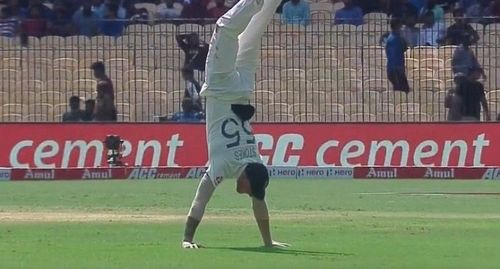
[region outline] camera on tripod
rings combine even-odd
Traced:
[[[125,165],[122,160],[123,152],[123,146],[124,140],[121,139],[120,136],[116,135],[107,135],[105,141],[104,139],[104,143],[107,149],[107,161],[108,165],[112,167],[115,166],[123,166]]]

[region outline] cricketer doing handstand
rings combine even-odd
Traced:
[[[226,178],[237,178],[237,192],[251,196],[254,215],[265,246],[272,247],[287,247],[288,244],[273,241],[271,236],[268,211],[265,199],[265,190],[269,181],[268,170],[262,162],[249,122],[253,115],[255,110],[250,104],[250,99],[255,86],[255,74],[258,62],[261,38],[278,5],[281,0],[242,0],[217,21],[215,30],[212,37],[206,64],[206,78],[200,95],[206,97],[206,125],[209,160],[209,166],[199,185],[188,215],[182,244],[182,248],[197,248],[201,246],[193,242],[195,232],[204,214],[205,208],[217,186]]]

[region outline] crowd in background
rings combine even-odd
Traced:
[[[343,2],[343,7],[332,11],[332,24],[349,24],[358,26],[364,24],[364,15],[371,12],[385,12],[391,19],[391,32],[381,35],[380,44],[386,48],[388,80],[394,85],[394,90],[407,92],[411,91],[405,73],[404,53],[409,47],[424,46],[459,45],[453,57],[453,72],[456,78],[457,89],[449,94],[453,96],[447,104],[451,111],[474,111],[474,118],[480,104],[488,112],[487,104],[484,100],[484,88],[477,85],[477,73],[485,77],[484,73],[469,47],[479,41],[479,35],[468,23],[486,24],[500,22],[500,0],[333,0],[333,2]],[[239,0],[164,0],[152,1],[157,9],[153,12],[144,8],[137,8],[137,0],[3,0],[0,21],[0,36],[10,37],[21,36],[31,36],[40,37],[48,35],[64,36],[77,35],[93,36],[98,35],[121,36],[128,23],[147,23],[153,20],[173,19],[180,23],[185,19],[190,22],[194,19],[200,19],[199,23],[211,22],[223,14]],[[203,119],[203,111],[199,94],[201,87],[194,77],[194,70],[203,71],[208,45],[200,41],[197,33],[177,35],[178,47],[185,52],[185,61],[181,72],[186,85],[182,107],[183,111],[177,113],[167,120],[180,121],[199,121]],[[77,118],[83,120],[116,121],[116,110],[113,106],[113,87],[111,81],[106,77],[103,63],[97,63],[91,67],[96,72],[98,100],[86,102],[86,111],[80,111],[80,100],[74,97],[69,100],[70,110],[63,119],[70,120]],[[309,25],[311,18],[310,2],[304,0],[283,0],[277,11],[280,15],[283,24]],[[452,25],[446,25],[445,12],[452,12],[455,20]],[[463,106],[470,100],[474,100],[474,109],[455,109],[457,105]],[[466,92],[467,87],[476,89],[475,93]],[[450,121],[458,118],[451,113]],[[93,110],[91,118],[89,113],[89,109]]]
[[[74,35],[83,35],[88,36],[101,35],[118,36],[123,34],[124,29],[127,24],[137,22],[149,22],[153,20],[171,19],[180,20],[185,19],[189,20],[206,19],[210,22],[219,17],[232,7],[239,0],[160,0],[150,1],[156,5],[156,10],[152,11],[142,8],[137,8],[136,3],[149,2],[145,0],[55,0],[51,1],[35,0],[0,0],[1,9],[0,36],[14,36],[18,34],[39,37],[49,35],[63,36]],[[385,12],[391,17],[419,17],[424,24],[421,35],[428,39],[435,39],[432,35],[443,34],[444,12],[459,8],[467,17],[471,17],[470,22],[486,24],[499,21],[491,17],[500,17],[500,0],[364,0],[332,0],[336,2],[343,2],[345,6],[332,12],[332,23],[360,25],[364,23],[363,15],[372,12]],[[311,12],[309,2],[305,0],[283,0],[277,11],[281,16],[283,23],[306,25],[310,23]]]

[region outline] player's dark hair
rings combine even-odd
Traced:
[[[103,62],[97,61],[99,62],[95,62],[91,65],[91,69],[94,70],[100,71],[103,72],[105,71],[105,66]]]
[[[80,103],[80,98],[77,96],[71,96],[69,99],[69,103]]]
[[[392,31],[394,31],[399,30],[402,26],[402,21],[400,19],[396,18],[390,21],[390,26]]]
[[[245,173],[250,185],[252,196],[262,201],[265,197],[266,188],[269,182],[269,176],[268,171],[266,166],[261,163],[249,163],[245,169]]]

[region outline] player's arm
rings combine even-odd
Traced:
[[[254,214],[257,223],[264,243],[265,247],[288,247],[289,245],[285,243],[281,243],[276,241],[273,241],[271,236],[269,216],[267,205],[265,200],[260,200],[252,197],[252,202]]]

